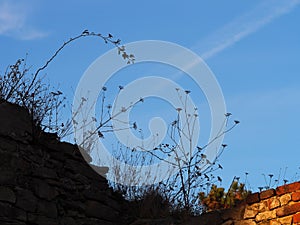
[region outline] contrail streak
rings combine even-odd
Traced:
[[[296,7],[300,2],[300,0],[272,0],[270,1],[265,1],[261,4],[256,7],[255,9],[231,22],[199,43],[194,49],[200,50],[202,52],[201,56],[204,60],[212,57],[244,38],[257,31],[277,18],[283,15],[288,13]],[[209,49],[204,51],[203,49]]]

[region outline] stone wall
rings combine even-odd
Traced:
[[[38,136],[38,140],[33,140],[32,135],[32,125],[28,114],[25,109],[19,107],[8,103],[0,103],[0,225],[73,225],[77,224],[82,225],[102,225],[124,224],[123,209],[124,200],[109,187],[105,178],[101,176],[92,169],[84,159],[76,146],[71,144],[58,141],[56,136],[52,134],[42,133]],[[97,168],[105,173],[105,168]]]
[[[285,185],[272,189],[249,195],[247,199],[236,207],[230,209],[218,210],[203,214],[198,217],[194,217],[187,220],[183,225],[293,225],[300,224],[300,182],[297,182]]]
[[[245,209],[244,218],[245,224],[254,225],[258,224],[261,225],[279,225],[283,224],[285,225],[300,224],[300,182],[294,182],[296,183],[289,184],[272,189],[250,195],[247,200],[248,204]]]
[[[23,108],[7,103],[0,103],[0,225],[7,225],[116,225],[120,224],[143,225],[172,225],[177,224],[188,225],[287,225],[300,224],[300,182],[285,185],[258,193],[251,194],[246,201],[231,209],[219,210],[196,217],[184,218],[184,221],[170,217],[161,219],[133,218],[128,215],[129,209],[132,205],[126,201],[109,187],[105,178],[93,170],[97,170],[103,174],[107,173],[107,168],[92,167],[88,164],[91,160],[89,156],[80,151],[77,146],[59,141],[56,135],[39,132],[38,139],[33,139],[33,128],[28,112]]]

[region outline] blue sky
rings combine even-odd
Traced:
[[[224,138],[228,146],[220,161],[225,169],[219,173],[223,178],[226,187],[234,176],[241,176],[243,182],[244,172],[249,172],[249,181],[252,187],[265,186],[262,173],[278,175],[280,168],[284,171],[287,166],[286,179],[291,180],[296,173],[300,173],[299,148],[300,144],[299,131],[300,120],[298,116],[300,112],[300,31],[299,27],[300,17],[300,0],[236,1],[232,0],[224,1],[158,1],[104,1],[100,0],[80,1],[44,1],[30,0],[26,1],[8,0],[0,0],[0,72],[5,71],[6,66],[28,53],[28,63],[33,69],[42,65],[61,44],[65,40],[80,33],[86,29],[104,34],[111,33],[121,39],[124,43],[142,40],[162,40],[177,43],[192,50],[203,58],[215,75],[223,91],[228,111],[241,121],[240,125]],[[62,91],[72,100],[72,93],[85,70],[95,59],[112,48],[96,39],[90,38],[80,40],[66,48],[46,70],[47,78],[53,85],[59,84]]]

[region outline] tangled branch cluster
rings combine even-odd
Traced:
[[[61,91],[51,87],[50,85],[43,82],[43,77],[40,75],[66,46],[72,42],[78,39],[91,36],[101,38],[106,43],[110,43],[117,47],[119,53],[128,64],[134,63],[135,58],[133,54],[127,54],[125,47],[121,45],[121,39],[114,40],[111,34],[104,36],[99,33],[91,32],[85,29],[81,34],[71,38],[60,46],[44,65],[38,68],[34,73],[30,73],[29,68],[26,63],[26,59],[18,59],[15,64],[9,66],[3,74],[0,74],[0,103],[6,101],[25,107],[30,113],[34,127],[38,127],[45,131],[52,132],[56,132],[61,137],[70,134],[71,124],[70,120],[64,123],[60,121],[60,115],[62,108],[66,107],[65,100],[66,99]]]

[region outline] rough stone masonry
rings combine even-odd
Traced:
[[[0,103],[0,225],[116,225],[120,224],[143,225],[154,225],[158,224],[167,225],[175,224],[186,225],[289,225],[300,224],[300,182],[285,185],[248,196],[247,200],[234,208],[214,211],[197,217],[185,218],[185,221],[180,221],[173,218],[161,218],[156,220],[148,218],[138,218],[134,221],[129,221],[125,211],[131,206],[123,198],[109,187],[106,179],[94,171],[87,162],[91,160],[88,155],[82,155],[76,145],[57,140],[56,136],[41,132],[38,141],[33,141],[31,118],[25,109],[9,103]],[[104,168],[93,168],[103,173],[108,171]]]
[[[124,223],[122,212],[124,200],[110,189],[106,179],[95,172],[84,159],[76,145],[58,141],[55,137],[43,132],[40,134],[38,142],[33,142],[31,133],[32,127],[30,116],[24,108],[8,103],[0,103],[0,225],[24,225],[28,224],[33,225],[73,225],[80,224],[91,225],[98,224],[109,225],[122,224]]]

